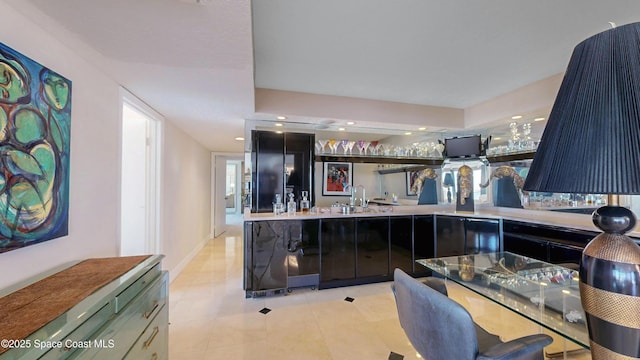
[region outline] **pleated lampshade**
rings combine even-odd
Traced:
[[[640,23],[633,23],[608,30],[586,39],[575,47],[523,188],[523,190],[566,193],[621,194],[640,194]]]

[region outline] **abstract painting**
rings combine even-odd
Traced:
[[[0,253],[68,235],[70,136],[71,104],[71,81],[8,47],[0,42]]]

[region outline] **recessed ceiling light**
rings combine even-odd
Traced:
[[[284,133],[282,132],[284,131],[275,131],[275,133],[280,134]]]
[[[422,127],[418,128],[419,131],[423,131],[427,129],[426,127]]]
[[[355,122],[351,121],[347,122],[347,125],[355,125]]]
[[[494,140],[501,140],[501,137],[495,137],[491,138]]]
[[[277,127],[281,127],[284,125],[281,123],[275,123],[275,126]]]
[[[520,119],[524,116],[520,115],[514,115],[516,116],[512,116],[513,121],[514,120]]]
[[[341,127],[337,129],[340,131],[345,131],[345,128]]]
[[[235,140],[240,141],[244,141],[245,140],[244,137],[235,137]]]
[[[405,132],[405,135],[410,135],[413,133],[409,132]]]
[[[547,119],[544,117],[537,117],[539,118],[535,118],[534,121],[543,121]]]
[[[279,120],[285,120],[288,118],[285,116],[277,116],[276,119]]]

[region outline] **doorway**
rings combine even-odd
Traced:
[[[243,168],[243,156],[239,154],[214,154],[212,156],[212,175],[213,193],[212,200],[213,226],[212,233],[215,238],[225,232],[228,224],[232,224],[236,225],[241,223],[243,214],[242,196],[243,190],[242,184]]]
[[[159,143],[162,119],[157,113],[129,93],[123,91],[122,102],[121,202],[120,241],[120,255],[125,256],[160,253],[158,222],[159,214],[160,162],[159,149]]]

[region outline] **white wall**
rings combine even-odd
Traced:
[[[119,187],[120,162],[119,155],[120,128],[119,109],[119,86],[104,74],[82,59],[59,42],[55,34],[43,30],[0,0],[3,18],[0,22],[0,41],[24,55],[61,74],[72,81],[71,151],[70,160],[70,195],[69,236],[0,254],[0,270],[5,276],[0,277],[0,289],[65,263],[91,257],[117,256],[118,239]]]
[[[174,125],[168,121],[165,122],[162,173],[162,199],[161,226],[162,252],[167,256],[163,263],[164,267],[175,271],[171,275],[172,279],[207,241],[210,233],[211,205],[211,152]]]
[[[93,61],[86,61],[79,54],[87,54],[81,49],[76,50],[77,40],[57,28],[41,29],[43,22],[24,16],[5,0],[0,0],[3,18],[0,22],[0,41],[26,56],[59,73],[72,81],[72,96],[69,235],[39,244],[0,254],[0,273],[5,274],[0,280],[0,288],[7,288],[19,282],[52,270],[70,262],[93,257],[117,256],[119,240],[120,158],[120,87]],[[210,225],[210,152],[169,122],[165,121],[164,157],[161,202],[161,251],[167,256],[163,265],[172,272],[172,278],[180,267],[208,237]]]

